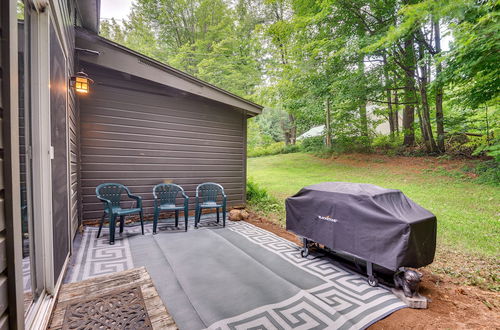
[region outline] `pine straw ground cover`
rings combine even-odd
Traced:
[[[270,221],[284,226],[284,199],[298,191],[303,186],[326,181],[340,181],[370,183],[388,188],[400,189],[411,199],[434,213],[438,220],[438,244],[435,262],[426,268],[426,272],[442,276],[443,281],[449,281],[458,285],[473,285],[486,290],[496,292],[500,291],[500,267],[498,261],[500,244],[500,188],[493,186],[474,183],[474,178],[465,178],[461,176],[447,175],[468,165],[468,161],[439,159],[428,157],[392,157],[379,155],[352,154],[335,156],[329,159],[322,159],[303,153],[289,154],[248,159],[248,176],[257,186],[265,189],[273,197],[263,205],[255,204],[252,209]],[[499,303],[485,299],[484,304],[494,308]]]

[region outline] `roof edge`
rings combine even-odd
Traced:
[[[260,105],[221,88],[200,79],[187,73],[172,67],[168,65],[122,45],[98,35],[87,29],[79,27],[74,28],[78,34],[82,34],[88,37],[93,38],[105,44],[118,49],[134,56],[138,58],[140,62],[144,63],[161,70],[188,81],[199,86],[207,87],[213,90],[245,103],[255,110],[247,110],[249,115],[253,115],[254,116],[260,114],[264,107],[265,106]]]

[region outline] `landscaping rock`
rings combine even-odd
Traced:
[[[229,212],[229,220],[236,221],[241,221],[243,219],[241,210],[235,209],[234,209]]]
[[[242,220],[246,220],[250,217],[249,216],[248,210],[247,212],[244,208],[242,211],[241,209],[240,215],[241,213]]]

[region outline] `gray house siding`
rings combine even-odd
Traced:
[[[68,112],[69,134],[70,180],[70,219],[71,237],[75,236],[80,220],[80,208],[79,201],[80,197],[79,176],[79,112],[77,100],[74,89],[70,88],[68,91]],[[71,50],[70,56],[68,58],[68,72],[70,76],[74,76],[75,70],[80,69],[75,66],[77,65],[74,54],[75,42],[74,18],[76,9],[74,1],[69,2],[68,15],[64,17],[65,19],[66,33],[66,37],[70,46]]]
[[[245,203],[245,169],[246,163],[245,146],[246,116],[243,110],[239,110],[227,105],[122,73],[83,63],[85,70],[95,81],[90,94],[80,98],[81,130],[81,182],[83,201],[83,220],[96,219],[102,215],[102,204],[95,198],[95,188],[98,184],[106,182],[117,182],[127,185],[133,193],[137,193],[143,197],[146,215],[152,213],[152,189],[155,184],[168,180],[183,186],[189,196],[194,198],[196,185],[203,182],[213,181],[223,185],[228,196],[228,204],[233,205]]]

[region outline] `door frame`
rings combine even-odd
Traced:
[[[24,17],[29,17],[29,26],[24,26],[29,31],[30,37],[28,42],[29,48],[25,50],[29,63],[30,71],[25,73],[30,77],[29,104],[29,114],[31,121],[31,176],[32,206],[33,226],[33,238],[36,248],[34,252],[35,266],[35,276],[36,290],[40,290],[40,296],[33,303],[26,316],[25,322],[26,328],[36,328],[44,324],[45,315],[51,310],[52,298],[55,289],[53,281],[53,257],[52,252],[53,248],[52,221],[52,191],[50,149],[50,88],[49,83],[43,83],[50,81],[49,29],[50,19],[49,11],[39,12],[29,8]]]
[[[35,248],[33,252],[35,263],[34,275],[35,279],[34,289],[40,291],[38,299],[34,301],[25,316],[25,328],[46,328],[55,302],[55,298],[62,283],[69,260],[72,247],[72,238],[70,234],[70,228],[71,200],[69,194],[67,199],[68,239],[68,254],[58,278],[54,279],[54,247],[52,197],[52,159],[54,154],[52,149],[51,136],[52,125],[51,120],[50,89],[50,31],[51,23],[54,29],[57,41],[63,53],[64,71],[67,91],[65,101],[66,163],[66,193],[70,192],[70,172],[69,109],[69,70],[71,51],[64,37],[61,8],[57,1],[50,1],[50,5],[41,12],[30,6],[25,6],[25,17],[29,23],[24,26],[29,35],[25,49],[27,69],[25,73],[30,80],[26,87],[27,92],[25,108],[31,119],[30,143],[31,155],[31,188],[31,210],[33,226],[32,235]]]
[[[70,176],[71,165],[70,140],[69,91],[70,86],[69,63],[69,51],[62,35],[60,25],[55,21],[59,18],[56,14],[57,10],[52,7],[52,13],[49,24],[49,57],[50,55],[50,28],[50,23],[53,26],[57,40],[64,58],[64,79],[66,83],[65,104],[65,128],[65,140],[66,158],[65,162],[66,178],[66,195],[67,199],[66,206],[66,217],[68,224],[67,236],[68,240],[68,252],[58,278],[54,280],[55,289],[59,287],[65,274],[67,264],[72,251],[71,218],[71,187]],[[49,108],[48,114],[50,128],[49,135],[49,139],[51,140],[52,124],[51,118],[52,112],[49,101]],[[51,156],[54,156],[52,140],[50,144],[51,151]],[[50,80],[50,65],[49,67],[49,82]],[[51,177],[51,188],[53,182]],[[50,89],[49,91],[49,99],[50,101]],[[51,172],[52,170],[52,161],[51,163]]]

